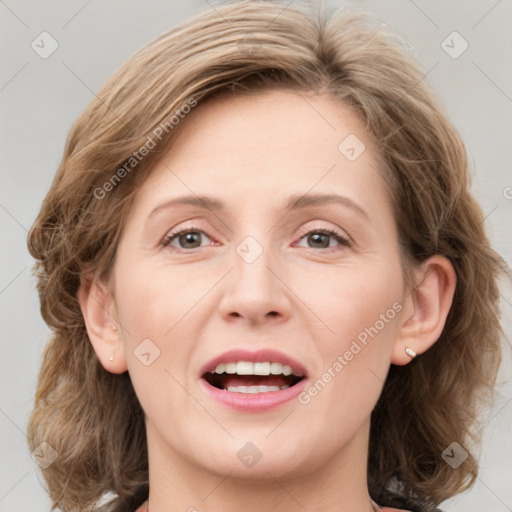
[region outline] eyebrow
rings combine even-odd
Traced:
[[[293,211],[311,206],[315,206],[327,204],[341,204],[352,209],[357,212],[368,220],[370,220],[366,211],[359,205],[348,197],[335,194],[297,194],[290,197],[285,207],[288,210]],[[214,212],[221,211],[225,211],[226,206],[220,199],[202,195],[188,195],[174,198],[166,201],[153,209],[149,215],[149,218],[158,211],[162,209],[178,205],[190,205],[210,210]]]

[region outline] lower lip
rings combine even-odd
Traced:
[[[284,390],[258,393],[251,393],[231,392],[219,389],[211,385],[203,379],[200,380],[202,386],[208,395],[217,402],[234,410],[246,412],[265,412],[276,408],[296,398],[306,387],[307,378],[303,378],[300,382]]]

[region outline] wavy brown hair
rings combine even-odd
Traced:
[[[382,171],[390,187],[406,276],[416,264],[437,253],[448,257],[456,270],[457,282],[453,303],[440,339],[426,353],[404,367],[392,365],[379,400],[372,414],[368,466],[368,483],[371,497],[383,506],[405,506],[413,510],[429,510],[472,485],[477,475],[478,419],[481,405],[490,402],[500,361],[499,276],[507,267],[486,239],[482,211],[471,194],[467,158],[463,142],[429,88],[418,64],[408,55],[400,38],[367,15],[348,10],[312,12],[299,6],[286,8],[282,3],[257,0],[230,2],[192,18],[135,53],[107,82],[71,128],[58,171],[28,237],[29,250],[35,259],[42,316],[53,332],[43,356],[34,406],[27,428],[31,450],[46,440],[59,456],[43,473],[53,505],[67,512],[88,510],[133,511],[148,495],[148,465],[144,415],[127,372],[120,375],[108,373],[99,362],[88,338],[76,294],[83,278],[91,270],[107,276],[114,263],[118,238],[135,193],[180,130],[179,122],[157,139],[158,128],[192,101],[200,103],[221,93],[250,94],[279,87],[303,93],[325,94],[355,109],[379,147]],[[455,440],[470,453],[461,466],[453,470],[440,455]],[[150,139],[156,143],[142,160],[131,160]],[[108,504],[99,505],[106,492],[114,496]]]

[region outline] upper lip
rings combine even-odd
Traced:
[[[304,366],[293,358],[281,352],[271,349],[262,349],[255,351],[250,351],[246,349],[234,349],[225,352],[217,356],[202,366],[200,373],[200,377],[209,372],[214,372],[218,364],[223,363],[229,363],[242,361],[255,362],[277,362],[291,367],[293,375],[306,376],[306,370]]]

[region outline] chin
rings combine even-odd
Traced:
[[[251,431],[247,431],[231,440],[222,447],[219,443],[210,447],[208,459],[201,456],[195,461],[199,465],[223,478],[228,474],[233,478],[243,480],[260,481],[267,484],[270,477],[285,480],[310,473],[313,468],[321,466],[329,457],[328,452],[323,452],[321,445],[314,449],[315,440],[311,439],[309,443],[297,436],[291,435],[286,435],[286,430],[272,440],[271,429],[265,428],[264,432],[260,429]],[[204,455],[205,451],[202,451],[200,455]]]

